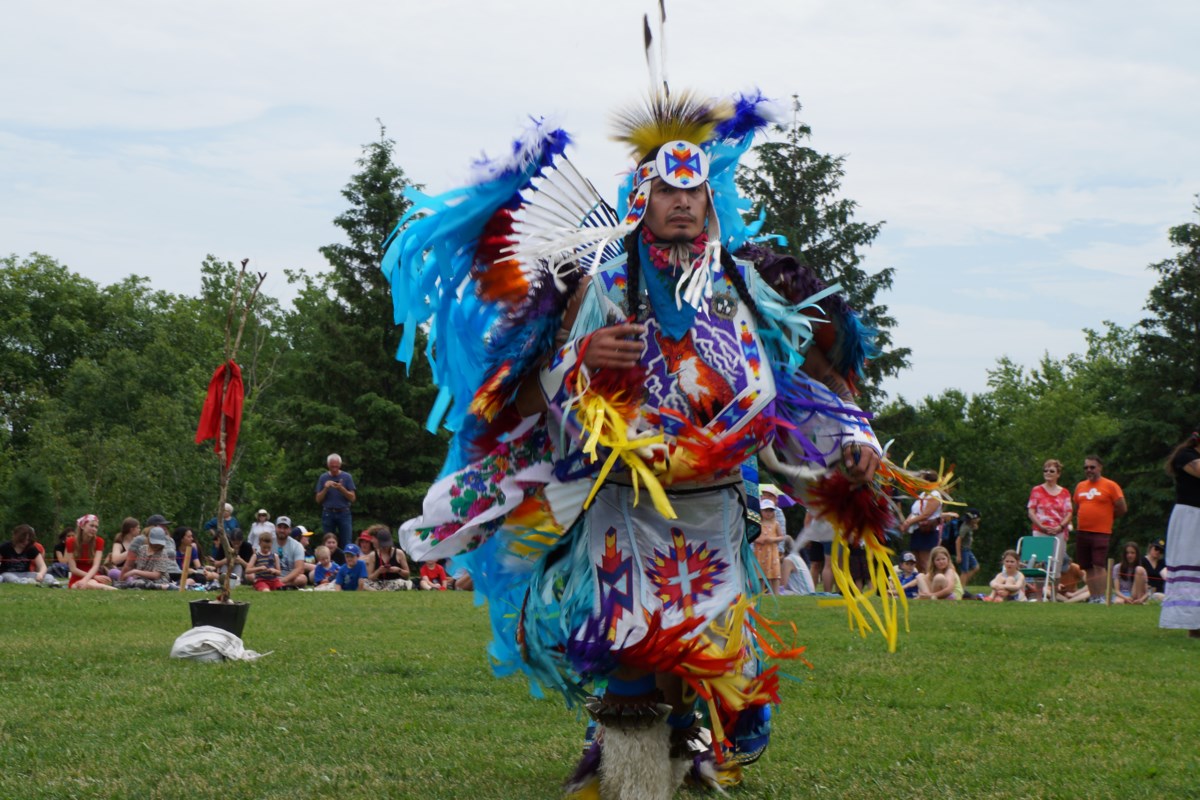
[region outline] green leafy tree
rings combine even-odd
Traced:
[[[789,127],[779,129],[785,140],[758,145],[753,151],[757,165],[743,167],[737,180],[740,187],[766,214],[766,231],[787,237],[787,251],[812,268],[827,283],[840,283],[850,304],[859,311],[864,322],[878,331],[877,342],[882,353],[866,367],[862,388],[864,406],[871,407],[884,399],[881,382],[885,376],[893,376],[909,366],[910,348],[892,348],[892,330],[897,324],[878,295],[892,287],[895,269],[889,267],[870,274],[861,267],[861,251],[872,244],[884,224],[855,221],[856,201],[839,196],[845,159],[818,152],[806,144],[812,129],[799,120],[799,100],[795,104],[796,115]]]
[[[1169,451],[1200,423],[1196,398],[1200,396],[1200,283],[1200,224],[1193,222],[1171,227],[1168,240],[1177,251],[1173,257],[1149,266],[1160,278],[1149,294],[1145,307],[1148,314],[1133,330],[1134,353],[1123,381],[1113,385],[1111,401],[1120,411],[1121,429],[1102,444],[1111,453],[1111,467],[1125,478],[1123,485],[1131,509],[1124,525],[1142,541],[1159,538],[1173,503],[1173,485],[1161,467]],[[1200,201],[1192,209],[1200,217]]]
[[[441,467],[446,439],[426,433],[423,424],[437,394],[427,364],[415,363],[409,375],[394,358],[401,334],[395,326],[388,285],[379,267],[383,242],[410,204],[402,195],[409,182],[394,161],[394,143],[381,128],[380,140],[364,146],[358,169],[342,192],[351,207],[334,220],[347,240],[321,248],[332,270],[317,277],[296,273],[289,276],[299,289],[294,312],[284,324],[290,348],[281,364],[281,381],[287,388],[269,410],[271,430],[285,457],[273,502],[292,511],[293,520],[318,518],[313,489],[327,453],[338,452],[359,486],[356,521],[377,520],[393,525],[419,513],[422,497]]]

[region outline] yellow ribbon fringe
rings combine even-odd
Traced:
[[[860,636],[865,638],[872,629],[871,621],[887,641],[888,652],[895,652],[897,647],[899,610],[903,608],[905,632],[909,630],[908,605],[890,557],[893,552],[870,536],[865,540],[869,574],[873,596],[864,595],[851,578],[849,563],[850,549],[841,531],[836,531],[831,557],[833,577],[842,595],[841,599],[821,600],[818,605],[822,607],[843,607],[847,608],[848,624],[851,629],[857,626]],[[877,611],[873,602],[877,597],[881,608]],[[895,596],[889,595],[889,589],[895,589]]]

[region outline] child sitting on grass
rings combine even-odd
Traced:
[[[918,581],[919,574],[916,569],[916,557],[912,552],[906,551],[901,555],[901,562],[897,571],[899,590],[903,592],[906,598],[913,599],[917,597],[919,592]],[[891,594],[896,596],[896,591],[893,587]]]
[[[1144,567],[1140,565],[1141,555],[1139,545],[1128,541],[1122,548],[1122,558],[1112,567],[1113,597],[1113,604],[1145,604],[1150,596],[1148,588],[1148,575]]]
[[[962,600],[964,591],[960,578],[953,566],[949,552],[946,548],[939,546],[933,548],[930,555],[930,563],[927,573],[918,576],[918,598],[937,600]]]
[[[332,561],[330,548],[324,544],[315,549],[316,564],[313,571],[313,582],[316,591],[335,591],[338,587],[336,581],[340,567]]]
[[[253,581],[254,587],[257,591],[265,592],[282,590],[283,586],[280,579],[281,571],[280,559],[273,546],[274,542],[274,535],[264,531],[259,535],[258,546],[250,560],[246,570],[247,578]]]
[[[452,583],[440,561],[431,561],[423,563],[420,569],[420,580],[419,589],[424,590],[446,590],[452,587]]]
[[[1003,553],[1003,568],[990,583],[993,592],[984,600],[992,602],[1017,601],[1025,600],[1024,592],[1025,582],[1025,576],[1019,571],[1019,557],[1017,551],[1009,549]]]
[[[356,544],[348,544],[344,549],[345,564],[338,569],[336,581],[337,590],[346,591],[358,591],[360,581],[365,580],[367,576],[366,563],[359,558],[361,551]]]

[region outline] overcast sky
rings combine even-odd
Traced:
[[[170,292],[198,292],[200,263],[208,253],[270,272],[267,292],[289,297],[284,268],[325,269],[317,248],[340,238],[330,221],[346,207],[340,194],[363,144],[377,138],[381,118],[409,177],[435,191],[458,185],[479,152],[501,153],[531,114],[549,116],[575,135],[573,159],[611,201],[625,160],[607,136],[609,111],[636,98],[647,84],[639,26],[650,0],[462,2],[173,2],[169,0],[49,1],[7,4],[0,48],[0,253],[42,252],[103,285],[135,273]],[[859,220],[887,222],[865,262],[866,269],[897,268],[895,290],[883,298],[899,321],[896,342],[913,349],[912,368],[884,388],[913,402],[951,387],[983,392],[989,368],[1004,354],[1025,365],[1083,350],[1082,328],[1137,321],[1153,277],[1146,265],[1171,256],[1167,228],[1190,220],[1200,182],[1200,2],[1172,2],[819,2],[799,0],[675,0],[669,5],[668,62],[671,84],[721,95],[755,86],[785,102],[798,93],[817,150],[846,156],[845,195],[859,202]]]

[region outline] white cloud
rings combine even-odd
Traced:
[[[385,121],[407,175],[437,191],[464,179],[473,156],[502,151],[530,113],[557,115],[577,137],[576,162],[610,198],[625,160],[619,146],[606,140],[608,112],[634,99],[645,83],[639,19],[652,0],[583,4],[546,0],[468,6],[415,0],[276,3],[220,0],[187,6],[150,0],[62,1],[9,8],[0,36],[0,70],[23,77],[0,86],[0,252],[42,250],[102,283],[136,272],[173,291],[196,291],[199,260],[208,252],[233,260],[249,255],[260,268],[323,267],[316,247],[340,238],[330,220],[345,207],[339,192],[353,171],[360,144],[377,136],[376,116]],[[673,83],[724,93],[754,84],[785,100],[798,91],[818,150],[848,156],[845,195],[858,201],[861,220],[889,222],[865,262],[869,269],[899,265],[895,290],[883,299],[901,319],[896,341],[914,348],[914,368],[900,382],[935,392],[945,384],[983,390],[985,370],[1002,353],[1033,362],[1048,345],[1056,355],[1082,346],[1080,327],[1136,319],[1152,279],[1144,266],[1171,255],[1164,231],[1188,219],[1200,181],[1200,150],[1194,146],[1200,73],[1193,50],[1200,5],[1081,3],[832,2],[673,0],[668,58]]]

